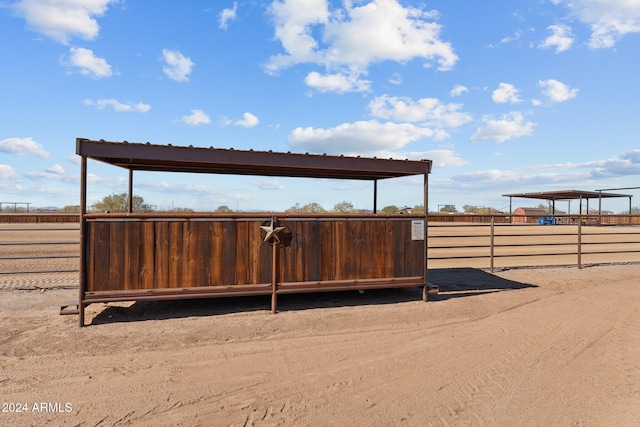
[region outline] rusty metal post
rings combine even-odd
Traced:
[[[272,288],[271,311],[274,315],[277,311],[277,291],[278,269],[277,270],[278,263],[278,239],[274,239],[273,245],[272,256]]]
[[[424,265],[424,281],[423,294],[422,298],[424,302],[428,302],[428,234],[428,173],[424,173],[423,192],[424,214],[424,249],[423,253],[424,259],[423,261]]]
[[[490,231],[490,270],[493,274],[494,270],[494,252],[495,234],[494,230],[495,220],[495,216],[493,215],[491,216]]]
[[[578,217],[578,227],[577,240],[578,238],[577,247],[577,265],[580,270],[582,267],[581,257],[582,253],[582,217],[580,214]]]
[[[373,207],[373,213],[376,214],[377,214],[377,192],[378,194],[377,187],[378,181],[376,178],[374,181],[374,188]]]
[[[86,287],[86,263],[87,229],[87,224],[85,216],[86,210],[86,194],[87,158],[83,155],[81,159],[80,196],[80,243],[79,266],[79,289],[78,302],[79,326],[83,327],[85,323],[85,307],[83,302],[84,298],[84,294]]]
[[[128,213],[132,213],[133,211],[133,170],[129,168],[129,172],[128,193]]]

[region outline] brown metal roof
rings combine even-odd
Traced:
[[[564,200],[587,199],[609,198],[620,197],[631,197],[630,195],[613,193],[608,193],[596,191],[566,190],[562,191],[557,191],[541,192],[527,193],[503,194],[504,197],[510,197],[525,198],[545,200]]]
[[[432,160],[417,161],[337,156],[256,151],[176,146],[141,143],[94,141],[77,137],[76,142],[76,153],[81,156],[132,170],[205,173],[272,176],[371,180],[431,173]]]

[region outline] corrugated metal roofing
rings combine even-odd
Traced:
[[[422,160],[416,161],[307,154],[301,154],[258,151],[164,145],[157,145],[149,143],[110,142],[102,140],[96,141],[80,138],[76,138],[76,153],[81,156],[132,170],[229,174],[293,177],[326,178],[372,180],[431,173],[432,160]]]

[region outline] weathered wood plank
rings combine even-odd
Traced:
[[[394,229],[392,245],[393,251],[393,258],[394,262],[393,277],[404,277],[405,253],[405,246],[404,242],[407,236],[402,221],[394,221],[393,223]]]
[[[95,270],[96,260],[97,255],[96,252],[97,238],[94,223],[88,223],[86,227],[87,232],[86,241],[86,258],[87,260],[85,270],[86,282],[85,287],[85,291],[94,291],[99,290],[97,287],[96,278],[98,275]]]
[[[393,243],[395,238],[395,234],[394,221],[385,221],[384,235],[382,237],[380,247],[383,253],[384,261],[384,273],[383,277],[393,277],[394,271],[394,254]]]
[[[139,284],[142,289],[153,289],[154,283],[154,269],[155,271],[154,260],[155,253],[154,246],[155,241],[154,230],[154,224],[151,222],[142,222],[140,232],[141,232],[140,239],[141,243],[140,250],[140,257]]]
[[[107,274],[109,279],[106,284],[106,289],[111,290],[121,289],[122,277],[122,265],[121,256],[123,252],[122,242],[122,236],[119,236],[119,229],[122,224],[113,223],[108,224],[109,230],[109,239],[108,243],[109,251],[109,265]]]
[[[249,233],[249,238],[248,242],[249,250],[249,278],[248,283],[255,284],[260,283],[261,275],[260,257],[261,251],[261,240],[260,221],[248,221]]]
[[[110,249],[109,242],[110,244],[109,234],[110,228],[108,223],[100,223],[96,222],[91,225],[95,232],[93,245],[95,252],[94,279],[95,290],[109,290],[109,267],[110,257],[109,253]]]
[[[336,268],[335,257],[338,256],[336,246],[334,242],[334,223],[331,221],[320,221],[320,246],[319,250],[320,256],[320,274],[322,280],[334,280],[336,276]]]
[[[222,272],[222,286],[236,284],[236,260],[237,222],[233,221],[223,223],[222,260],[221,258]]]
[[[183,280],[184,254],[182,251],[183,234],[184,222],[180,221],[169,222],[168,253],[169,251],[168,262],[168,269],[169,273],[167,286],[171,288],[177,288],[182,287]]]
[[[223,223],[219,221],[211,222],[210,236],[209,237],[211,247],[209,257],[210,286],[222,286],[223,282],[222,278],[223,276],[223,240],[224,238]]]
[[[249,244],[249,223],[245,221],[236,222],[236,246],[235,250],[236,254],[236,284],[245,284],[249,283],[248,272],[249,267],[248,262],[248,256],[249,252],[248,248]]]
[[[306,232],[304,244],[304,249],[305,253],[304,260],[307,270],[306,279],[312,281],[317,281],[322,280],[321,273],[320,238],[321,232],[320,221],[306,221]]]
[[[154,288],[165,288],[169,287],[169,279],[170,275],[169,270],[170,266],[169,257],[169,223],[165,221],[158,221],[153,223],[155,236],[154,247],[155,254],[154,257],[154,272],[153,276],[154,280]]]
[[[384,250],[386,235],[386,221],[374,221],[370,223],[372,228],[371,233],[371,274],[370,278],[384,278],[386,273],[385,268],[385,250]]]
[[[260,234],[259,249],[259,266],[260,274],[259,283],[270,283],[272,279],[272,258],[273,254],[272,247],[266,243],[262,239],[262,234]],[[259,227],[262,221],[258,221],[257,226]]]
[[[128,290],[131,289],[139,289],[140,269],[141,224],[137,221],[125,223],[124,246],[124,279],[123,288]]]
[[[186,268],[183,272],[184,280],[184,286],[208,286],[209,280],[208,269],[209,251],[208,246],[209,222],[189,222],[186,223],[186,234],[183,238],[185,242],[184,250],[187,259]]]

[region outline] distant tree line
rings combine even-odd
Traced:
[[[318,203],[314,202],[303,205],[296,203],[283,212],[287,213],[300,213],[304,214],[327,213],[367,213],[365,209],[358,208],[348,201],[343,201],[336,204],[330,209],[326,209]],[[128,193],[114,193],[91,205],[90,210],[95,212],[128,213]],[[490,207],[469,205],[465,204],[460,212],[454,204],[438,205],[438,210],[432,213],[491,215],[504,213],[497,209]],[[132,198],[133,206],[132,212],[141,213],[155,212],[178,213],[195,213],[192,208],[176,207],[165,210],[158,210],[154,205],[146,204],[142,196],[135,195]],[[388,205],[377,211],[385,214],[408,213],[424,213],[424,205],[417,205],[412,207],[404,206]],[[80,205],[68,205],[60,209],[46,209],[49,212],[79,213]],[[3,205],[0,212],[26,213],[27,209],[23,206]],[[212,213],[228,213],[237,212],[226,205],[220,205]],[[536,207],[551,213],[551,205],[541,203]],[[640,207],[631,208],[631,215],[640,215]],[[42,209],[33,208],[28,211],[42,211]],[[563,212],[556,209],[556,213],[562,214]],[[627,210],[619,214],[628,214]]]
[[[334,205],[333,209],[326,209],[318,203],[314,202],[303,205],[297,203],[284,211],[286,213],[366,213],[366,210],[358,208],[348,201],[343,201]],[[125,213],[128,212],[128,193],[114,193],[91,205],[91,210],[95,212]],[[132,197],[133,205],[132,212],[140,213],[153,212],[188,213],[193,213],[194,209],[177,207],[169,210],[158,210],[145,202],[142,196],[135,195]],[[392,214],[397,213],[407,213],[411,212],[416,213],[424,212],[423,204],[412,207],[399,207],[394,205],[390,205],[378,210],[382,213]],[[226,205],[221,205],[211,212],[216,213],[230,213],[236,212]]]

